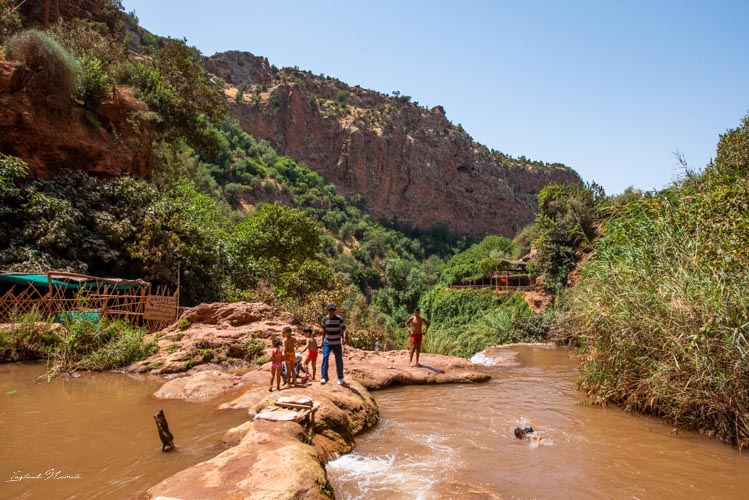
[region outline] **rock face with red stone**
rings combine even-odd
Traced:
[[[366,209],[374,218],[388,218],[418,228],[430,228],[441,224],[455,232],[477,236],[492,234],[511,236],[533,220],[537,210],[536,195],[547,183],[581,183],[577,173],[562,165],[520,160],[489,150],[473,141],[466,132],[449,122],[441,105],[427,109],[402,96],[389,96],[361,88],[348,86],[338,80],[288,68],[276,70],[263,58],[244,52],[225,52],[207,58],[206,69],[224,79],[231,112],[244,130],[256,138],[268,140],[275,149],[316,170],[347,196],[359,194],[363,197]],[[244,91],[240,103],[235,100],[239,87]]]
[[[56,22],[57,9],[59,6],[59,16],[62,21],[68,21],[72,19],[83,19],[95,21],[101,21],[107,11],[111,12],[114,16],[114,9],[108,6],[108,0],[58,0],[50,2],[50,7],[48,15],[48,22],[52,23]],[[45,16],[45,1],[41,0],[32,0],[34,1],[19,2],[19,11],[24,19],[25,23],[36,24],[43,24]]]
[[[76,171],[81,170],[94,175],[105,177],[127,176],[146,177],[150,171],[154,134],[151,125],[143,122],[137,124],[133,119],[147,110],[147,106],[136,98],[128,87],[118,87],[110,98],[102,104],[96,112],[87,110],[71,99],[53,108],[44,105],[43,96],[36,96],[25,84],[29,70],[19,63],[0,61],[0,152],[21,158],[29,165],[29,178],[51,178],[66,170]]]

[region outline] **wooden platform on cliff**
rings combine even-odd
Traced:
[[[501,259],[499,262],[499,269],[493,271],[489,277],[484,277],[473,280],[469,283],[453,284],[450,288],[459,289],[491,289],[497,293],[501,293],[515,291],[533,291],[535,288],[534,284],[535,276],[526,271],[526,261],[522,260]]]

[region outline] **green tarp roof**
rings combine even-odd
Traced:
[[[16,284],[21,285],[32,285],[46,288],[50,282],[54,286],[70,289],[93,288],[102,288],[106,286],[115,289],[121,290],[148,286],[150,283],[140,280],[130,280],[107,278],[100,278],[81,275],[50,273],[49,277],[45,274],[18,273],[0,272],[0,283]]]

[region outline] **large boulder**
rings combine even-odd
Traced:
[[[304,443],[306,432],[299,424],[292,422],[276,422],[256,421],[247,427],[244,436],[237,445],[211,459],[184,470],[164,480],[147,491],[146,498],[194,498],[237,499],[241,498],[264,499],[309,499],[330,498],[327,492],[331,491],[323,464],[322,457],[315,447]]]
[[[339,454],[351,451],[354,445],[354,436],[373,426],[377,422],[379,411],[377,404],[364,387],[354,381],[343,386],[315,384],[272,393],[251,389],[241,398],[223,407],[247,408],[251,420],[227,432],[223,441],[233,447],[214,458],[184,470],[150,488],[146,494],[147,498],[293,498],[306,499],[329,498],[332,493],[323,464]],[[310,401],[316,411],[313,420],[305,425],[291,421],[254,418],[257,414],[264,415],[280,401]]]
[[[255,366],[258,360],[269,359],[271,351],[271,341],[273,337],[281,337],[283,326],[291,325],[293,318],[289,313],[260,302],[239,302],[228,304],[220,303],[202,304],[186,311],[176,323],[159,332],[149,336],[158,343],[159,349],[155,354],[146,359],[129,366],[127,371],[138,372],[149,372],[155,374],[167,374],[183,372],[202,365],[218,365],[224,368],[249,368]],[[296,334],[301,338],[301,327],[294,326]]]

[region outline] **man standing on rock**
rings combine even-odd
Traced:
[[[420,316],[420,310],[417,306],[414,311],[414,315],[406,321],[405,325],[410,335],[410,349],[409,366],[412,366],[412,362],[415,350],[416,356],[416,367],[420,367],[419,359],[423,335],[426,334],[429,327],[429,322],[424,318]]]
[[[327,306],[327,315],[323,317],[322,321],[323,331],[323,359],[321,369],[321,384],[327,383],[328,379],[329,356],[332,350],[335,357],[336,371],[339,385],[343,385],[344,373],[342,350],[343,345],[346,343],[346,326],[342,317],[336,314],[336,307],[334,303]]]

